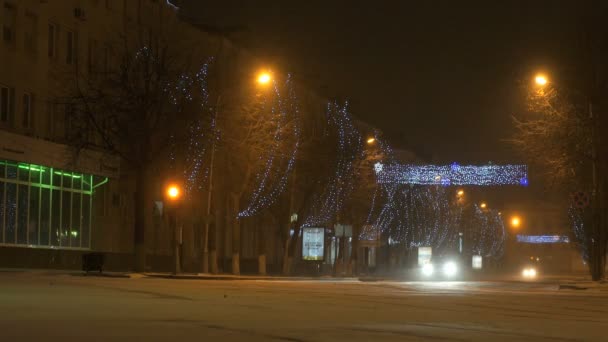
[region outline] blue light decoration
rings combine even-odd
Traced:
[[[523,243],[534,244],[547,244],[566,243],[570,243],[569,237],[564,235],[517,235],[517,242]]]
[[[355,125],[352,117],[350,113],[348,101],[342,104],[336,101],[330,101],[327,105],[326,113],[330,130],[336,133],[337,137],[337,157],[334,163],[334,169],[326,183],[324,190],[316,196],[312,206],[303,221],[302,227],[308,227],[325,224],[331,221],[343,207],[345,201],[354,188],[355,174],[355,162],[362,154],[362,137]]]
[[[265,99],[264,107],[272,112],[276,119],[276,126],[273,135],[273,143],[265,156],[259,156],[266,159],[264,169],[256,177],[257,186],[250,198],[247,207],[237,214],[239,218],[254,216],[261,210],[275,203],[278,197],[285,189],[289,176],[293,170],[300,143],[299,109],[294,82],[289,74],[281,87],[273,78],[273,97]]]
[[[485,186],[498,186],[509,185],[528,186],[527,165],[494,165],[494,164],[478,166],[471,165],[461,166],[457,164],[445,165],[418,165],[396,164],[394,163],[386,165],[380,164],[375,167],[377,182],[381,184],[386,184],[390,183],[397,184],[431,185],[456,186],[472,185]]]
[[[191,94],[187,90],[193,88],[198,91],[200,104],[200,112],[188,122],[188,138],[186,149],[185,163],[183,173],[185,181],[185,189],[186,195],[190,195],[194,190],[202,190],[204,186],[208,185],[207,181],[209,174],[211,148],[215,146],[212,141],[218,141],[219,133],[216,126],[216,109],[210,102],[210,98],[208,86],[208,81],[209,71],[214,62],[214,58],[210,56],[207,60],[192,78],[188,78],[182,77],[180,83],[187,88],[180,89],[182,92]],[[190,95],[185,99],[192,101],[194,96]]]
[[[486,258],[500,258],[504,252],[504,243],[506,239],[506,231],[502,217],[498,210],[492,209],[481,209],[478,205],[474,205],[472,221],[466,221],[464,215],[459,218],[463,232],[470,252],[474,255],[480,255]]]
[[[476,204],[467,209],[451,201],[451,193],[446,187],[456,185],[522,185],[522,179],[527,179],[527,169],[525,165],[514,165],[462,166],[456,163],[443,166],[427,165],[405,165],[398,163],[390,146],[379,137],[375,137],[384,158],[373,165],[377,180],[377,186],[372,198],[367,220],[360,235],[360,240],[375,240],[381,237],[397,248],[409,249],[425,246],[432,247],[434,252],[441,254],[456,246],[459,233],[463,233],[466,238],[466,253],[497,259],[503,255],[506,236],[506,230],[502,219],[497,210],[479,208]]]

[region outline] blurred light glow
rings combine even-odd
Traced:
[[[513,216],[511,219],[511,226],[515,228],[517,228],[519,227],[521,223],[521,219],[517,216]]]
[[[458,268],[455,262],[451,261],[447,261],[443,266],[443,272],[445,276],[451,277],[455,275],[457,273],[458,269]]]
[[[548,82],[547,77],[541,74],[537,74],[535,78],[535,83],[538,85],[543,86],[547,84]]]
[[[367,144],[373,144],[375,142],[375,138],[373,137],[371,137],[367,139]]]
[[[259,84],[266,84],[270,82],[271,80],[271,75],[267,72],[262,72],[264,73],[260,73],[257,80]]]
[[[532,278],[536,277],[537,273],[537,271],[533,268],[527,268],[522,271],[522,276],[525,278]]]
[[[429,263],[422,265],[422,274],[425,276],[432,276],[434,272],[434,268],[433,264]]]
[[[181,193],[180,188],[176,185],[169,185],[167,189],[167,195],[169,199],[174,200],[178,199]]]

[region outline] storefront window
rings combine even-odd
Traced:
[[[60,248],[90,248],[90,244],[92,217],[92,193],[96,187],[102,186],[108,179],[37,165],[4,160],[0,160],[0,244]],[[95,184],[94,179],[99,181]]]

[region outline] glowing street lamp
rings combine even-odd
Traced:
[[[375,143],[376,139],[373,137],[371,137],[367,139],[367,144],[369,144],[370,145]]]
[[[179,200],[182,194],[181,188],[178,185],[174,184],[170,184],[166,189],[166,195],[169,200],[173,202]]]
[[[272,79],[271,74],[267,72],[263,72],[259,74],[257,80],[258,83],[264,85],[268,84]]]
[[[513,216],[510,221],[511,226],[514,228],[519,228],[521,224],[521,220],[519,216]]]
[[[537,74],[535,77],[535,83],[539,86],[545,86],[548,82],[548,80],[546,76],[542,74]]]
[[[480,208],[485,209],[487,208],[487,204],[485,202],[481,202],[480,204]]]
[[[458,190],[457,192],[457,196],[459,197],[462,197],[464,194],[464,190],[460,189],[462,190]]]

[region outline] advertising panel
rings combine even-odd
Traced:
[[[302,243],[302,259],[309,261],[324,261],[324,252],[325,232],[325,228],[320,228],[307,227],[303,228]]]

